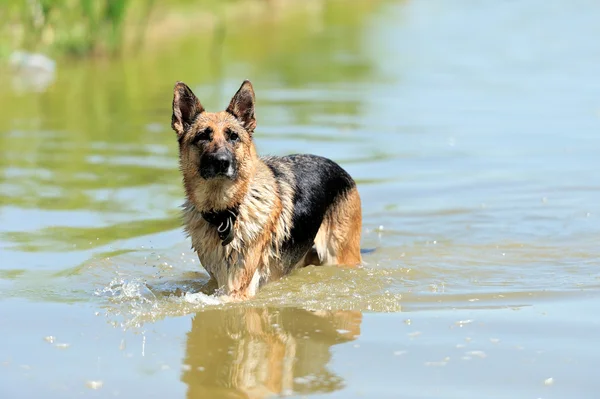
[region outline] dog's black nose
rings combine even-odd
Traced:
[[[228,151],[217,151],[210,153],[206,153],[201,157],[200,168],[201,176],[206,179],[222,176],[229,178],[234,178],[236,173],[235,166],[235,161],[233,158],[233,154]]]
[[[218,174],[219,173],[227,173],[231,164],[231,157],[229,154],[225,153],[216,153],[218,154],[214,154],[213,163]]]

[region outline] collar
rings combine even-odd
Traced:
[[[217,232],[222,242],[222,246],[228,245],[234,239],[234,225],[238,216],[238,208],[229,208],[224,210],[218,211],[202,212],[202,217],[211,224],[217,227]]]

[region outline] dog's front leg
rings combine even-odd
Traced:
[[[260,283],[261,265],[263,252],[262,247],[257,247],[246,251],[245,256],[241,257],[238,262],[230,267],[227,274],[226,292],[231,299],[238,300],[244,300],[249,299],[255,296],[258,290]]]

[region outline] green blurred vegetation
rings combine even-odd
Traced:
[[[34,51],[56,50],[60,52],[76,55],[88,54],[99,51],[116,52],[122,43],[124,25],[127,14],[132,9],[132,3],[144,14],[148,15],[155,0],[4,0],[0,6],[0,14],[5,22],[3,26],[3,36],[9,43],[2,43],[6,47],[16,47]]]
[[[121,52],[129,40],[134,49],[140,46],[153,13],[175,12],[184,13],[192,8],[210,14],[219,14],[222,8],[232,3],[240,3],[244,0],[1,0],[0,5],[0,55],[4,55],[17,48],[32,51],[39,51],[56,55],[84,56],[95,55],[113,55]],[[269,0],[250,0],[254,2],[266,2]]]

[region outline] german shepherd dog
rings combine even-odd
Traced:
[[[341,265],[354,266],[362,263],[360,248],[362,222],[361,201],[355,182],[349,174],[332,160],[314,155],[297,155],[258,157],[252,134],[256,128],[255,109],[255,95],[251,81],[245,80],[231,100],[225,112],[208,113],[190,88],[182,82],[177,82],[174,88],[171,126],[177,134],[179,145],[179,160],[186,197],[183,207],[183,223],[202,265],[208,272],[220,293],[230,300],[242,300],[252,298],[261,286],[288,274],[296,268],[311,265]]]

